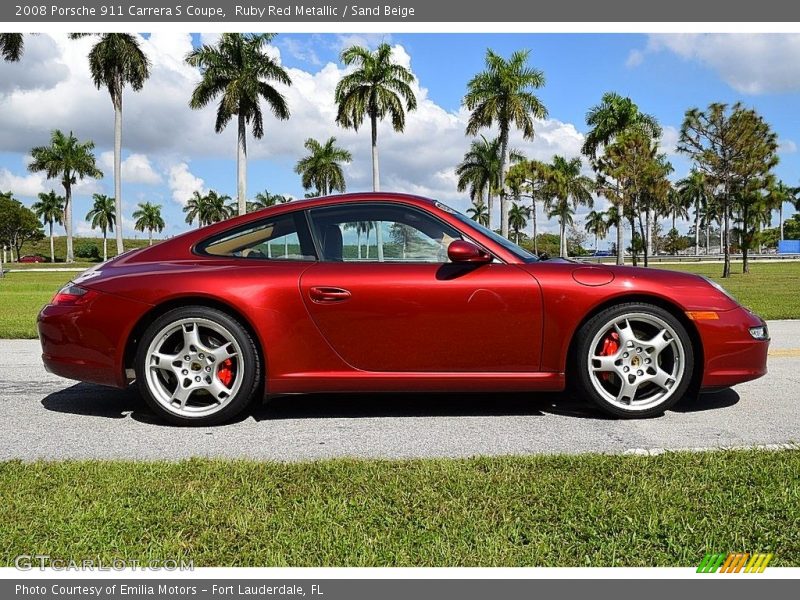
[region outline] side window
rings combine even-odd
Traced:
[[[314,209],[310,211],[313,226],[324,260],[349,262],[440,263],[448,262],[447,248],[453,240],[461,239],[461,235],[454,228],[414,207],[376,203]]]
[[[312,261],[316,259],[312,243],[302,227],[304,220],[301,212],[298,217],[294,213],[260,221],[216,236],[201,243],[197,248],[200,253],[216,256],[252,259]],[[298,221],[302,226],[298,229]]]

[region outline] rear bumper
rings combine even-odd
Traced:
[[[126,343],[132,327],[150,307],[146,304],[99,292],[90,302],[81,305],[63,306],[46,305],[39,314],[37,323],[42,352],[42,360],[47,371],[65,378],[123,388],[128,384],[124,371],[124,356]]]
[[[753,338],[749,331],[751,327],[767,326],[761,318],[742,307],[718,313],[719,319],[695,321],[702,340],[705,360],[701,388],[710,389],[731,386],[761,377],[767,373],[767,359],[769,340],[758,340]]]

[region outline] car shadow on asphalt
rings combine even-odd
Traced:
[[[251,418],[257,421],[324,418],[367,418],[509,416],[536,416],[553,415],[600,420],[614,420],[584,400],[565,393],[438,393],[434,394],[412,393],[349,394],[331,394],[285,395],[272,398],[264,403],[255,403],[230,423],[231,425]],[[79,383],[45,396],[41,403],[46,410],[70,414],[113,419],[131,418],[142,423],[164,426],[169,426],[151,411],[139,394],[135,386],[122,390],[84,383]],[[702,394],[696,398],[685,398],[673,408],[674,412],[689,413],[726,408],[737,403],[740,397],[734,390],[728,389],[712,394]]]

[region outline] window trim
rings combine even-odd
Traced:
[[[307,211],[300,209],[265,218],[254,220],[209,236],[196,243],[192,249],[192,253],[207,258],[225,260],[237,260],[252,262],[312,263],[320,261],[320,254],[316,242],[311,234],[307,218],[302,214]],[[207,247],[219,239],[230,236],[249,229],[255,229],[261,224],[289,216],[293,220],[300,245],[301,251],[305,245],[314,251],[313,258],[305,259],[275,258],[215,255],[206,251]]]

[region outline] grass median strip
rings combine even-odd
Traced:
[[[653,457],[589,455],[395,461],[338,460],[288,464],[197,459],[181,462],[0,462],[0,546],[6,566],[19,554],[43,554],[63,558],[189,559],[203,566],[694,566],[708,552],[774,552],[773,565],[800,565],[800,480],[800,450],[767,452],[754,450],[699,453],[668,453]]]

